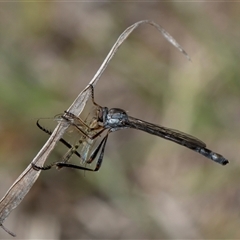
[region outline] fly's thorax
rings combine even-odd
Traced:
[[[104,112],[103,119],[103,123],[105,128],[115,128],[124,127],[126,122],[128,121],[128,117],[127,113],[123,110],[118,108],[113,108],[108,110],[106,107]]]

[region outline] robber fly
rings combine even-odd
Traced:
[[[72,126],[79,131],[81,137],[79,139],[77,143],[73,146],[62,138],[59,141],[69,148],[62,161],[52,163],[51,165],[41,167],[33,164],[33,168],[36,170],[47,170],[55,166],[58,168],[66,167],[89,171],[98,171],[100,168],[102,163],[106,144],[109,134],[116,131],[129,128],[140,130],[163,138],[174,142],[190,149],[222,165],[226,165],[229,161],[219,154],[214,152],[207,148],[205,143],[195,137],[179,131],[150,123],[130,116],[124,110],[117,108],[108,109],[107,107],[102,107],[94,102],[94,90],[92,85],[90,85],[92,92],[92,101],[96,108],[96,116],[92,118],[90,124],[88,125],[80,118],[69,112],[65,111],[59,118],[63,121],[67,121]],[[93,162],[99,154],[95,168],[93,169],[73,164],[67,163],[73,154],[75,154],[82,159],[84,163],[89,164]],[[105,131],[106,133],[96,148],[92,150],[93,146],[97,139]],[[49,134],[52,132],[41,126],[38,119],[37,124],[40,129]],[[79,149],[80,147],[80,151],[76,151]]]

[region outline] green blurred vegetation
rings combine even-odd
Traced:
[[[162,26],[183,46],[193,61],[189,62],[152,27],[145,25],[136,30],[123,45],[111,63],[96,87],[95,100],[102,106],[123,108],[128,111],[129,115],[189,133],[203,140],[209,148],[224,155],[231,162],[228,166],[222,167],[189,150],[145,133],[132,130],[121,131],[110,135],[102,168],[98,173],[80,172],[68,169],[54,170],[43,172],[25,199],[9,217],[4,225],[16,233],[19,239],[73,239],[89,238],[96,239],[172,239],[176,238],[189,239],[197,238],[206,239],[238,239],[240,235],[240,187],[239,149],[240,89],[240,45],[240,4],[235,2],[195,3],[186,2],[118,3],[80,3],[46,2],[16,3],[0,3],[0,176],[0,192],[2,196],[38,152],[48,137],[35,126],[36,119],[51,117],[67,109],[75,98],[91,79],[119,35],[129,26],[138,20],[151,19]],[[60,158],[62,149],[56,148],[47,162],[55,161]],[[0,238],[10,238],[6,233],[0,231]]]

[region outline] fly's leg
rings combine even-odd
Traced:
[[[76,169],[88,171],[98,171],[100,168],[103,160],[104,152],[108,136],[107,134],[103,139],[99,145],[91,155],[90,159],[87,162],[87,163],[91,162],[95,159],[97,155],[101,148],[101,151],[96,165],[95,169],[92,169],[88,168],[73,164],[71,164],[63,162],[57,162],[55,165],[60,168],[64,167]]]
[[[68,147],[69,149],[63,158],[63,162],[68,162],[72,155],[75,154],[80,158],[81,158],[81,156],[77,151],[78,147],[82,144],[82,140],[79,140],[78,145],[77,143],[74,147],[62,138],[58,141],[61,141],[64,145]],[[49,165],[43,166],[38,166],[34,163],[32,163],[32,165],[33,169],[38,170],[46,170],[50,169],[55,166],[58,168],[56,164],[58,162],[55,162]],[[39,119],[37,122],[37,126],[43,131],[50,135],[53,133],[51,131],[44,128],[39,124]]]
[[[63,143],[63,144],[70,149],[68,151],[63,158],[63,161],[60,163],[67,163],[73,154],[77,155],[78,157],[82,159],[82,158],[80,154],[77,150],[80,145],[81,145],[83,141],[81,140],[79,140],[78,144],[77,144],[74,146],[72,145],[62,138],[59,141]],[[55,166],[55,167],[60,168],[61,168],[59,164],[59,166],[56,164],[60,162],[54,162],[54,163],[44,166],[37,166],[36,164],[32,163],[32,167],[36,170],[48,170]],[[99,145],[91,155],[89,160],[87,162],[91,163],[95,158],[101,147],[104,142],[104,139],[106,138],[107,141],[107,139],[106,137],[102,140]],[[39,120],[38,120],[36,124],[41,130],[50,135],[53,133],[51,131],[46,129],[40,125]],[[100,135],[105,129],[103,129],[100,131],[93,136],[92,135],[90,139],[94,139]],[[106,142],[105,141],[104,148],[106,144]],[[102,157],[103,159],[103,156]]]
[[[91,164],[93,162],[97,155],[101,147],[101,151],[97,162],[96,165],[95,169],[92,171],[98,171],[100,169],[103,159],[105,149],[107,140],[108,138],[108,133],[102,140],[98,147],[95,150],[91,155],[89,159],[85,162],[88,164]]]
[[[63,160],[65,161],[57,162],[53,163],[47,166],[39,167],[32,163],[33,170],[34,169],[38,171],[39,170],[48,170],[55,166],[56,167],[59,169],[64,167],[71,168],[88,171],[98,171],[100,168],[103,160],[104,152],[106,144],[108,137],[108,133],[102,140],[98,146],[91,155],[87,163],[91,163],[96,157],[99,152],[100,151],[101,151],[96,165],[95,169],[92,169],[88,168],[73,164],[67,163],[66,159]],[[68,156],[67,154],[66,156]]]
[[[46,129],[40,125],[39,120],[37,120],[36,124],[39,128],[40,129],[46,133],[50,135],[52,134],[52,131],[51,131],[47,129]],[[59,141],[64,144],[68,149],[69,147],[69,149],[73,147],[72,145],[62,138],[59,140]],[[81,156],[79,152],[75,151],[74,154],[76,154],[80,159],[81,157]]]
[[[102,132],[106,129],[102,127],[104,126],[100,126],[93,128],[91,128],[84,123],[86,127],[87,127],[89,132],[94,131],[100,130],[99,132],[92,136],[84,132],[77,124],[73,122],[63,115],[62,118],[67,121],[78,130],[86,137],[92,140],[94,139],[102,133]],[[66,114],[82,122],[81,118],[80,118],[69,112],[65,111],[65,115]]]
[[[91,98],[94,105],[100,108],[103,108],[95,102],[94,97],[94,88],[92,84],[89,85],[89,86],[91,89]]]
[[[100,150],[101,150],[95,169],[92,169],[76,165],[72,164],[69,164],[65,162],[60,162],[56,164],[59,168],[66,167],[72,168],[89,171],[98,171],[100,168],[101,167],[104,155],[105,148],[109,133],[112,132],[111,129],[110,129],[107,134],[101,141],[99,145],[97,147],[92,153],[89,158],[86,162],[87,164],[91,164],[95,159]]]
[[[80,117],[78,117],[72,113],[67,111],[64,111],[65,114],[73,119],[76,119],[83,125],[88,129],[91,130],[97,130],[97,128],[92,129],[92,128],[87,125]],[[91,97],[93,104],[99,108],[103,108],[95,102],[94,97],[94,88],[92,84],[89,85],[89,86],[91,89]],[[82,132],[85,136],[86,133],[85,133],[75,124],[70,121],[72,120],[69,120],[66,116],[62,115],[61,117],[67,121],[71,122],[71,124],[78,128],[78,130]]]
[[[77,150],[81,143],[79,143],[74,146],[72,146],[64,156],[62,162],[66,164],[69,160],[73,154],[76,154]],[[59,162],[54,162],[50,164],[45,166],[39,166],[34,163],[32,163],[32,165],[33,169],[38,171],[41,170],[48,170],[55,166],[58,169],[62,168],[59,166],[58,165]]]

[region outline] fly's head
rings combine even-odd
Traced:
[[[101,110],[101,112],[99,114],[99,122],[100,120],[105,128],[110,128],[118,130],[118,129],[125,128],[125,124],[128,120],[128,116],[126,112],[123,110],[118,108],[114,108],[108,109],[107,107],[103,107]]]

